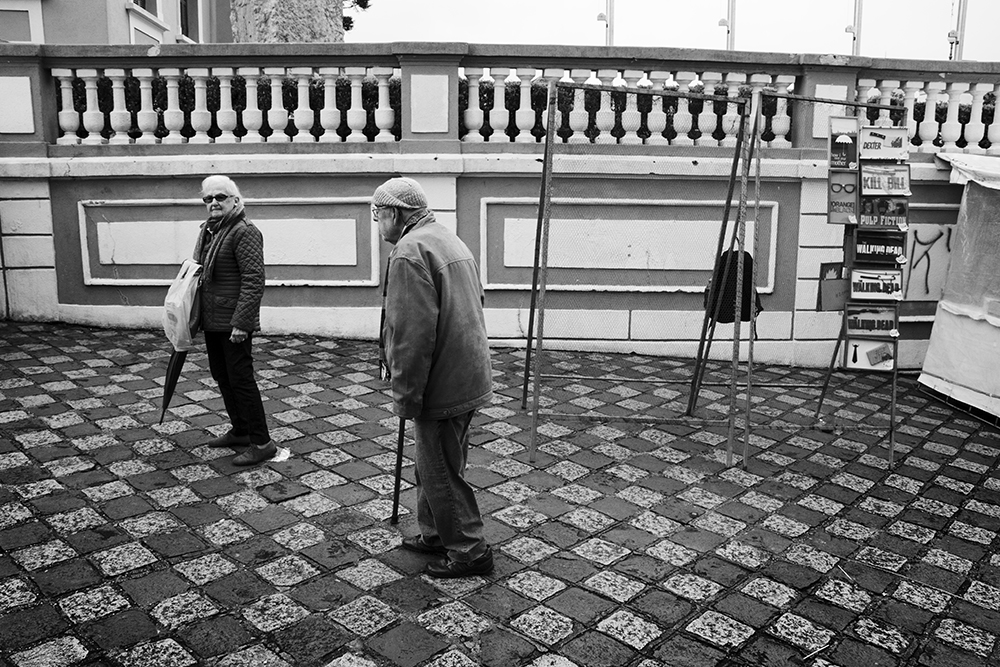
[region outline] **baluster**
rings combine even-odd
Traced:
[[[157,140],[155,133],[158,123],[158,117],[154,107],[152,92],[153,71],[148,68],[132,69],[132,74],[139,81],[140,101],[140,108],[136,115],[136,124],[142,135],[135,140],[135,144],[155,144]]]
[[[986,127],[982,119],[985,93],[993,91],[993,85],[986,83],[976,83],[972,89],[972,100],[970,119],[966,126],[964,135],[967,142],[965,152],[981,154],[987,152],[979,144],[985,136]]]
[[[180,70],[176,68],[159,69],[159,74],[165,79],[167,91],[167,106],[163,114],[163,123],[168,133],[160,142],[164,144],[180,144],[186,141],[181,132],[184,125],[184,112],[180,109],[179,98],[179,90]]]
[[[642,117],[638,107],[638,99],[636,91],[639,87],[639,82],[644,76],[644,72],[640,70],[624,70],[622,77],[622,83],[628,91],[625,96],[626,103],[621,115],[621,123],[625,133],[621,139],[620,144],[640,145],[644,142],[638,133],[641,126]]]
[[[347,113],[347,120],[350,133],[345,141],[355,143],[368,141],[363,131],[367,122],[367,116],[362,103],[363,98],[362,93],[363,80],[367,69],[363,67],[347,67],[343,69],[350,82],[350,107]]]
[[[85,82],[86,102],[86,109],[83,113],[83,125],[89,135],[81,141],[86,145],[96,145],[104,143],[104,139],[100,134],[104,127],[104,115],[99,109],[97,84],[98,74],[95,69],[84,69],[78,71],[78,76]]]
[[[58,138],[56,143],[62,145],[75,145],[80,143],[80,139],[76,134],[80,126],[80,114],[75,110],[72,91],[72,83],[74,79],[73,70],[57,68],[52,70],[52,75],[59,83],[59,87],[62,107],[57,116],[59,125],[62,135]]]
[[[483,76],[484,69],[465,67],[465,73],[468,83],[468,105],[463,117],[467,133],[462,141],[473,143],[483,142],[484,138],[481,133],[484,115],[480,105],[480,80]]]
[[[946,120],[941,127],[941,135],[944,143],[942,150],[948,152],[961,152],[956,143],[962,136],[962,125],[958,118],[959,114],[961,97],[969,88],[969,82],[952,82],[947,84],[946,94],[948,103]]]
[[[206,68],[192,68],[185,71],[187,75],[192,78],[194,86],[194,107],[190,114],[190,125],[195,132],[194,136],[189,139],[189,143],[198,144],[212,143],[208,133],[212,123],[211,113],[208,109],[207,102],[207,78],[210,71]]]
[[[677,111],[674,117],[674,128],[677,134],[671,143],[674,145],[693,146],[695,142],[688,136],[693,126],[693,119],[690,109],[690,100],[683,98],[677,98]],[[692,72],[678,72],[674,80],[678,86],[678,92],[689,92],[691,83],[696,79],[696,74]]]
[[[310,143],[315,142],[315,138],[311,133],[314,120],[314,113],[310,105],[310,83],[312,76],[312,69],[308,67],[295,67],[288,70],[289,74],[297,79],[297,104],[292,116],[297,132],[292,138],[293,143]]]
[[[610,92],[602,91],[600,95],[600,107],[596,114],[596,125],[599,133],[595,139],[595,144],[614,144],[618,141],[611,132],[615,124],[615,114],[612,104],[612,96]],[[598,85],[612,86],[618,76],[618,71],[611,69],[597,70],[596,76]]]
[[[549,130],[548,123],[549,116],[548,111],[549,97],[548,93],[549,85],[553,85],[561,79],[566,71],[561,68],[545,68],[539,72],[539,84],[545,92],[540,95],[542,101],[539,109],[532,108],[535,116],[535,126],[540,127],[544,134],[539,141],[545,142],[545,137]],[[561,116],[558,105],[558,92],[555,99],[556,109],[553,117],[552,140],[557,143],[563,142],[558,132],[562,125]]]
[[[770,84],[770,76],[765,74],[752,74],[749,79],[749,83],[751,90],[751,116],[749,120],[750,124],[747,129],[748,135],[752,131],[752,127],[757,109],[761,103],[761,90],[766,86]],[[766,126],[766,118],[761,116],[758,131],[759,134],[763,134]]]
[[[519,85],[519,102],[518,107],[515,111],[515,120],[517,131],[514,141],[518,143],[536,143],[536,138],[531,134],[531,130],[535,123],[535,113],[531,106],[531,94],[532,68],[516,68],[512,73]]]
[[[990,144],[986,152],[990,155],[996,155],[1000,154],[1000,115],[994,107],[993,119],[989,127],[987,137]],[[1000,99],[1000,83],[994,85],[993,92],[996,99]]]
[[[589,138],[585,135],[589,122],[589,115],[585,107],[584,92],[581,88],[574,88],[573,93],[572,107],[569,114],[569,123],[572,134],[569,138],[568,143],[589,143]],[[574,69],[568,74],[574,83],[581,84],[585,83],[591,76],[591,71],[584,69]]]
[[[877,92],[875,79],[859,79],[857,83],[855,103],[867,104],[872,97],[873,92]],[[870,125],[872,122],[869,116],[869,109],[859,106],[856,110],[856,114],[861,120],[861,125]]]
[[[891,80],[882,80],[877,87],[879,94],[879,104],[889,106],[892,101],[893,93],[900,87],[900,82]],[[880,109],[878,119],[874,125],[885,127],[890,127],[893,125],[890,114],[890,110],[886,109]]]
[[[267,143],[289,143],[291,139],[284,131],[288,124],[289,114],[284,106],[283,91],[283,83],[286,73],[283,67],[264,68],[264,74],[270,78],[271,105],[267,113],[267,121],[273,133],[266,139]]]
[[[667,118],[664,109],[664,102],[667,98],[661,95],[654,94],[652,98],[652,107],[647,117],[647,126],[651,134],[646,141],[646,145],[666,145],[670,142],[663,134],[667,124]],[[650,71],[649,78],[653,91],[663,91],[672,77],[671,73],[666,71]]]
[[[391,131],[395,121],[395,115],[390,103],[390,94],[389,81],[393,73],[393,67],[373,67],[372,74],[376,78],[378,95],[377,100],[377,108],[374,113],[375,123],[379,133],[375,135],[375,142],[394,142],[395,138]],[[479,105],[478,90],[478,80],[477,78],[475,103],[477,110]],[[472,104],[472,88],[470,84],[469,92],[470,108]],[[482,113],[480,109],[479,114],[479,128],[482,123]],[[478,141],[483,139],[477,128]],[[480,76],[483,69],[478,69]],[[465,120],[468,124],[468,115]]]
[[[791,120],[787,98],[776,97],[776,107],[771,126],[774,138],[768,145],[773,148],[788,148],[793,146],[786,136],[791,128]],[[790,75],[777,75],[774,84],[777,94],[787,94],[789,87],[795,82],[795,77]]]
[[[232,104],[232,86],[233,68],[211,68],[212,75],[219,79],[219,89],[220,107],[216,114],[216,123],[221,133],[215,140],[216,143],[236,143],[237,139],[233,132],[237,125],[237,116]]]
[[[336,82],[340,75],[340,69],[335,67],[323,67],[318,70],[319,75],[323,78],[324,88],[324,105],[320,115],[320,122],[324,132],[319,136],[319,141],[323,143],[338,143],[343,141],[337,132],[341,122],[341,112],[336,105]]]
[[[719,118],[716,114],[713,101],[704,100],[702,110],[698,116],[698,127],[701,134],[696,141],[696,145],[718,146],[719,142],[713,135],[718,125]],[[722,82],[722,74],[715,72],[704,72],[700,78],[703,84],[703,93],[707,95],[714,95],[716,86]]]
[[[940,92],[944,90],[946,83],[938,81],[931,81],[926,84],[924,90],[926,96],[924,118],[918,128],[921,141],[920,152],[933,153],[938,153],[941,149],[933,144],[939,133],[939,124],[936,118],[937,102]]]
[[[919,139],[918,133],[917,122],[914,116],[914,108],[916,100],[916,95],[923,87],[923,82],[917,81],[906,81],[903,87],[904,95],[904,107],[906,110],[906,120],[907,134],[910,140],[910,144],[913,145],[915,139]]]
[[[105,70],[105,76],[112,81],[112,97],[113,103],[112,110],[109,115],[112,132],[108,144],[127,144],[131,143],[128,133],[131,126],[131,113],[126,109],[124,84],[125,78],[125,70],[116,68]]]
[[[505,134],[509,121],[509,115],[506,105],[506,79],[510,72],[510,68],[490,67],[490,75],[493,80],[494,95],[493,106],[489,114],[489,121],[493,132],[487,141],[506,142],[511,139]]]
[[[237,69],[237,74],[244,78],[246,85],[246,96],[245,107],[241,114],[242,125],[246,131],[245,135],[239,139],[241,143],[261,143],[265,139],[260,135],[260,130],[263,124],[263,114],[259,107],[258,98],[258,89],[259,69],[254,67],[242,67]]]
[[[721,119],[722,126],[725,136],[719,144],[724,147],[731,148],[736,147],[736,139],[739,131],[740,115],[739,104],[729,103]],[[725,74],[725,81],[728,90],[727,97],[736,98],[741,95],[741,87],[745,85],[747,80],[746,74],[741,72],[733,72]],[[751,128],[747,128],[748,134]]]

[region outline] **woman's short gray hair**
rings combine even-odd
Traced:
[[[242,199],[242,196],[238,187],[234,181],[229,177],[224,175],[214,175],[206,177],[202,182],[201,189],[203,193],[213,190],[217,190]]]

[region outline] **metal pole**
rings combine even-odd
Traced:
[[[724,265],[722,275],[716,276],[714,264],[712,279],[708,289],[708,306],[705,313],[691,386],[686,415],[693,416],[702,383],[702,378],[714,335],[716,319],[721,308],[721,300],[719,296],[720,285],[725,284],[728,278],[729,264]],[[727,229],[743,146],[747,121],[747,105],[741,102],[738,106],[740,118],[733,158],[726,202],[716,250],[716,264],[723,253],[725,235]],[[731,250],[735,241],[735,228],[734,239],[730,244]]]
[[[534,361],[532,401],[532,414],[529,445],[529,461],[534,462],[536,458],[537,436],[541,382],[541,368],[544,330],[545,298],[547,279],[547,267],[552,188],[551,177],[554,144],[556,132],[555,127],[555,114],[558,92],[557,84],[552,80],[549,85],[546,146],[544,151],[543,176],[545,187],[542,194],[542,208],[541,245],[539,261],[539,276],[537,306],[538,310],[538,331]]]
[[[607,12],[606,45],[609,46],[614,46],[614,6],[615,0],[607,0]]]
[[[728,0],[727,15],[728,26],[727,33],[727,50],[733,51],[735,47],[736,15],[736,0]]]
[[[754,203],[754,222],[752,250],[752,257],[754,261],[749,291],[750,295],[750,319],[748,343],[747,377],[746,382],[746,407],[743,440],[742,469],[746,469],[749,456],[749,446],[751,435],[753,384],[754,344],[756,336],[756,319],[758,315],[756,305],[756,291],[758,271],[760,266],[759,245],[759,229],[760,225],[759,206],[761,194],[761,165],[762,141],[760,132],[755,132],[752,138],[755,148]],[[754,123],[755,127],[759,126],[762,113],[762,102],[758,106],[758,111]]]
[[[967,14],[967,0],[958,0],[957,40],[954,53],[954,59],[959,61],[963,59],[964,38],[965,34]]]
[[[525,356],[521,406],[522,410],[527,407],[528,390],[536,304],[536,300],[539,272],[539,255],[541,247],[541,234],[543,219],[543,204],[551,175],[551,169],[546,169],[545,164],[551,164],[551,149],[548,132],[544,151],[545,155],[540,185],[539,204],[537,217],[532,282]],[[550,114],[552,118],[549,122],[554,122],[554,114]],[[552,98],[551,90],[548,97]],[[554,81],[549,83],[554,87]],[[558,91],[555,96],[558,101]]]
[[[861,40],[862,32],[863,4],[863,0],[855,0],[854,7],[854,38],[852,46],[852,55],[860,55]]]
[[[399,515],[399,506],[401,483],[401,479],[405,426],[405,418],[399,417],[399,424],[397,446],[395,468],[395,474],[392,513],[390,520],[390,524],[397,524]]]

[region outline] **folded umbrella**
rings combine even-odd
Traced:
[[[161,414],[159,423],[162,423],[167,409],[174,392],[185,361],[188,353],[188,350],[174,350],[167,365],[166,374],[163,389],[163,393]]]

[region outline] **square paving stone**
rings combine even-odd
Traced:
[[[164,558],[171,558],[206,549],[207,545],[191,533],[184,531],[176,531],[169,533],[154,535],[146,538],[142,541],[151,549]]]
[[[739,658],[756,667],[788,667],[802,663],[802,654],[799,650],[786,644],[781,643],[769,637],[763,636],[755,639],[738,654]],[[819,667],[820,663],[812,663],[817,667]]]
[[[267,535],[258,535],[251,538],[229,546],[224,550],[227,556],[250,567],[256,566],[275,559],[288,553],[287,549]]]
[[[440,591],[426,581],[421,577],[405,577],[391,582],[381,587],[378,592],[378,598],[391,606],[404,612],[417,613],[424,611],[440,600]]]
[[[763,627],[766,623],[779,613],[777,609],[740,593],[734,593],[723,598],[712,605],[714,610],[755,628]]]
[[[112,649],[133,645],[139,642],[149,640],[157,636],[159,630],[148,614],[141,610],[132,608],[85,625],[82,631],[86,636],[106,651]]]
[[[123,497],[111,500],[103,504],[100,509],[102,513],[110,519],[114,521],[147,513],[155,509],[147,501],[140,497],[135,495]]]
[[[367,646],[401,667],[412,667],[426,660],[448,646],[448,644],[421,627],[408,622],[404,622],[386,632],[378,635],[367,642]],[[481,636],[479,641],[486,643],[486,636]]]
[[[322,615],[313,614],[275,633],[274,638],[281,650],[294,658],[293,665],[319,664],[323,656],[334,651],[351,638],[334,622]],[[400,643],[400,647],[411,647],[412,643],[409,637],[405,641]]]
[[[266,583],[256,576],[246,571],[239,571],[217,580],[205,586],[204,590],[210,597],[219,602],[224,606],[242,606],[274,592],[274,587]]]
[[[578,664],[590,667],[618,667],[629,663],[637,654],[635,650],[610,637],[603,633],[591,630],[586,632],[570,641],[560,649],[560,653],[565,655]]]
[[[192,623],[179,631],[177,636],[197,655],[203,658],[207,658],[219,655],[230,654],[254,639],[235,618],[228,616],[217,616]]]
[[[150,607],[160,601],[188,590],[190,585],[174,573],[168,570],[162,570],[140,577],[122,580],[120,584],[123,590],[141,607]]]
[[[82,558],[77,558],[33,574],[32,579],[44,595],[56,596],[90,586],[102,580],[102,574],[86,560]]]
[[[899,663],[896,657],[881,649],[846,636],[835,648],[823,654],[832,662],[839,665],[862,665],[866,667],[896,667]],[[954,667],[949,663],[941,663],[942,667]]]
[[[0,625],[0,645],[6,650],[19,649],[49,638],[54,638],[69,627],[66,621],[57,609],[48,602],[19,611],[14,611],[4,616],[3,621]]]
[[[725,653],[708,645],[681,635],[674,635],[655,650],[654,657],[665,665],[672,667],[716,667],[721,663]]]
[[[90,530],[84,530],[66,536],[66,541],[80,553],[89,553],[112,547],[132,541],[132,537],[117,527],[109,524]]]
[[[358,591],[332,574],[328,574],[310,581],[293,589],[288,594],[294,599],[310,610],[319,611],[325,611],[339,607],[360,595]],[[387,593],[393,588],[391,584],[380,591],[381,595],[391,602],[391,594]],[[403,585],[407,582],[402,579],[398,584]]]
[[[464,598],[464,602],[477,611],[501,622],[505,622],[521,613],[533,605],[533,602],[499,584],[492,584],[484,588],[480,589]],[[385,597],[385,590],[392,588],[395,584],[383,588],[383,597]],[[552,598],[547,603],[555,608],[553,604],[556,598]],[[394,603],[398,608],[405,609],[400,603]]]

